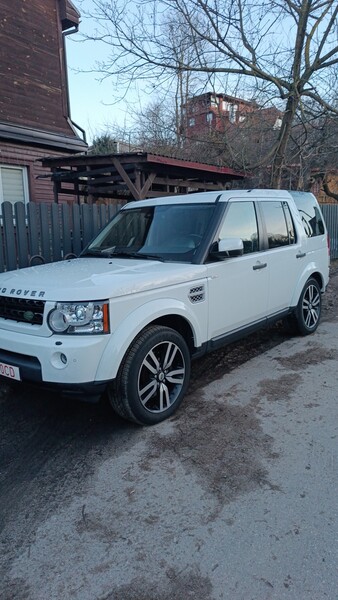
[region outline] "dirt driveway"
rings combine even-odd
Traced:
[[[180,411],[171,420],[153,428],[137,428],[114,417],[105,406],[82,405],[40,394],[32,397],[26,391],[3,388],[0,401],[2,427],[0,481],[1,548],[0,555],[0,597],[4,600],[265,600],[323,600],[337,600],[337,412],[338,309],[335,302],[338,285],[338,271],[333,271],[322,323],[317,333],[309,338],[290,338],[279,326],[195,363],[190,393]]]

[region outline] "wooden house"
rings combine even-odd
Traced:
[[[42,177],[50,171],[41,166],[41,158],[47,155],[56,157],[67,156],[84,151],[87,147],[84,131],[73,123],[70,116],[65,48],[65,37],[78,30],[80,15],[70,0],[0,0],[0,72],[1,76],[0,93],[0,203],[6,199],[12,202],[19,201],[50,202],[54,200],[53,185],[49,178]]]

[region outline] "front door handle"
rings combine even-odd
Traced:
[[[296,258],[302,258],[306,256],[306,253],[304,252],[299,252],[296,256]]]
[[[259,270],[267,267],[267,263],[257,263],[257,264],[253,266],[253,270]]]

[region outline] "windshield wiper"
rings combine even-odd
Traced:
[[[110,257],[133,258],[147,260],[155,260],[159,261],[164,262],[164,260],[161,256],[153,254],[146,254],[135,252],[119,251],[115,251],[113,252],[109,252],[109,254],[105,254],[109,257]]]
[[[164,260],[161,256],[153,254],[146,254],[135,252],[131,252],[120,250],[113,250],[110,248],[103,249],[97,248],[91,248],[84,253],[80,256],[100,256],[104,258],[110,258],[114,257],[125,258],[133,258],[147,260],[155,260],[159,261],[164,262]]]
[[[156,260],[161,262],[165,262],[164,258],[158,255],[154,254],[146,254],[140,253],[135,255],[137,256],[135,257],[148,260]]]
[[[93,249],[89,249],[85,252],[83,254],[82,252],[80,256],[84,257],[85,256],[102,256],[102,250],[98,248],[91,248]]]

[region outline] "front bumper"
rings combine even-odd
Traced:
[[[39,337],[0,329],[0,362],[19,368],[21,381],[38,384],[45,384],[50,387],[63,389],[100,388],[105,386],[110,374],[104,375],[105,382],[96,377],[101,358],[107,345],[110,336],[106,335],[68,336],[61,336]]]
[[[34,386],[44,390],[54,392],[66,397],[75,398],[89,402],[97,402],[104,393],[108,385],[108,381],[99,381],[78,383],[50,382],[43,381],[41,370],[41,366],[37,358],[23,355],[18,353],[8,352],[0,350],[0,363],[9,364],[19,369],[21,380],[20,382],[16,380],[0,375],[0,381],[8,382],[10,381],[16,384],[22,383]]]
[[[0,385],[1,382],[15,386],[23,386],[28,389],[41,391],[45,391],[49,393],[54,393],[63,397],[90,403],[97,403],[101,399],[107,388],[109,382],[91,382],[80,384],[62,384],[43,382],[37,382],[26,379],[19,382],[0,375]]]

